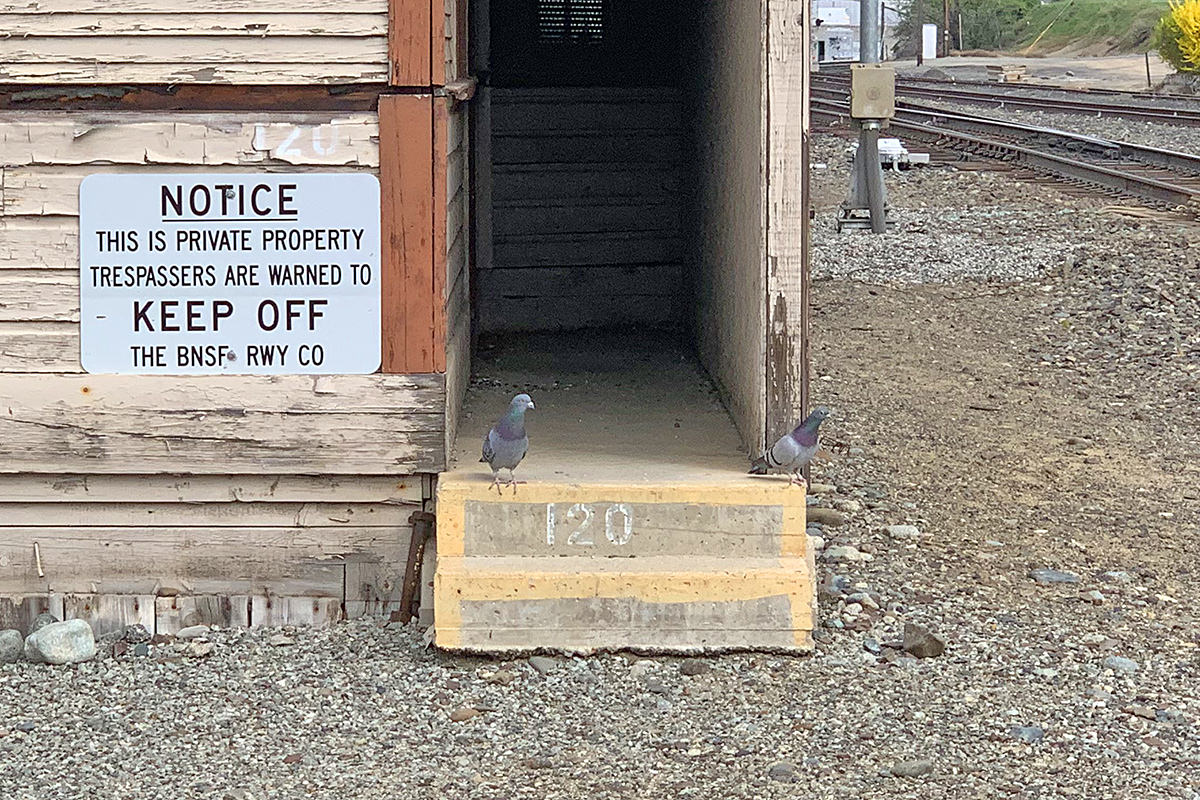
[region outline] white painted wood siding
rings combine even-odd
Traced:
[[[328,84],[382,81],[387,79],[387,0],[23,0],[0,2],[0,82],[94,83],[225,83]]]

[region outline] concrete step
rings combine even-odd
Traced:
[[[689,652],[740,649],[809,650],[814,617],[814,566],[805,531],[805,491],[778,478],[759,479],[733,474],[722,480],[664,483],[608,483],[531,482],[498,495],[481,474],[449,472],[440,477],[438,491],[437,569],[434,590],[435,641],[441,647],[464,651],[505,652],[546,649],[570,652],[619,649]]]

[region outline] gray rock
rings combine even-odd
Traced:
[[[913,778],[927,775],[933,772],[933,765],[931,761],[927,759],[919,759],[900,762],[896,763],[890,770],[892,775],[899,777]]]
[[[1150,720],[1157,720],[1157,713],[1155,709],[1143,704],[1132,704],[1122,708],[1122,712]]]
[[[175,634],[178,639],[185,640],[200,638],[206,636],[211,632],[207,625],[194,625],[183,628]]]
[[[145,657],[149,655],[149,645],[144,642],[135,645],[132,650],[132,654],[137,657]]]
[[[885,527],[885,531],[890,538],[900,540],[916,540],[921,538],[921,531],[917,526],[909,525],[890,525]]]
[[[24,647],[24,639],[19,630],[9,629],[0,631],[0,664],[17,662],[23,657]]]
[[[42,612],[36,616],[27,633],[27,636],[32,634],[49,625],[59,622],[58,618],[54,615],[48,612]]]
[[[141,623],[125,626],[122,633],[121,639],[131,644],[136,644],[149,641],[153,636]]]
[[[558,661],[550,657],[534,655],[529,658],[529,663],[532,668],[540,674],[544,675],[554,670],[558,667]]]
[[[1133,577],[1129,572],[1123,571],[1107,571],[1100,575],[1101,580],[1111,583],[1132,583]]]
[[[209,656],[214,650],[215,645],[211,642],[205,641],[190,641],[185,652],[188,656],[200,658]]]
[[[91,628],[85,620],[73,619],[63,622],[52,623],[38,629],[25,639],[25,657],[31,661],[58,665],[84,662],[96,656],[97,649],[94,635]]]
[[[807,509],[807,522],[816,523],[830,527],[836,527],[844,525],[848,522],[847,517],[842,513],[830,508],[809,506]]]
[[[769,766],[768,773],[768,777],[773,780],[788,782],[795,781],[797,777],[797,772],[795,766],[787,762],[778,762]]]
[[[1044,730],[1038,726],[1014,726],[1010,728],[1010,734],[1016,738],[1027,743],[1034,743],[1042,741],[1044,737]]]
[[[1079,576],[1073,573],[1049,568],[1038,568],[1030,571],[1028,576],[1036,582],[1043,585],[1052,584],[1072,584],[1080,582]]]
[[[1137,662],[1129,658],[1118,656],[1107,656],[1102,663],[1103,667],[1119,673],[1132,674],[1140,668]]]
[[[882,647],[878,640],[869,637],[863,640],[863,649],[869,653],[879,656],[882,652]]]
[[[660,680],[656,678],[649,678],[646,683],[646,690],[655,694],[666,694],[668,690],[664,683]]]
[[[840,545],[826,548],[823,553],[825,560],[834,561],[866,562],[874,559],[873,555],[859,551],[857,548],[847,545]]]
[[[283,634],[276,634],[271,636],[268,642],[271,646],[276,647],[291,646],[295,644],[295,638]]]
[[[710,671],[710,667],[707,662],[699,659],[690,659],[682,664],[680,668],[680,674],[687,676],[696,676],[704,674]]]
[[[945,641],[922,626],[914,623],[906,623],[904,629],[904,636],[903,647],[904,651],[918,658],[927,658],[940,656],[945,651]]]

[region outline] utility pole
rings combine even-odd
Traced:
[[[860,0],[860,36],[859,63],[851,66],[851,116],[859,125],[858,147],[855,153],[849,198],[843,203],[837,222],[839,232],[845,227],[868,228],[874,233],[886,233],[888,223],[885,190],[878,146],[879,135],[885,120],[894,115],[894,74],[891,68],[880,65],[882,19],[881,14],[881,0]],[[863,218],[859,212],[866,210],[870,218]]]
[[[913,34],[916,45],[916,64],[920,67],[923,63],[923,40],[924,12],[924,5],[923,0],[913,0],[913,12],[911,18],[913,25]]]
[[[950,0],[943,0],[943,25],[942,29],[943,33],[943,57],[949,57],[951,50]]]

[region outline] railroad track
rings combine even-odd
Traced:
[[[1200,126],[1200,102],[1181,96],[1151,99],[1139,94],[1102,91],[1084,91],[1043,87],[1015,87],[1010,84],[961,83],[929,79],[897,77],[896,92],[898,96],[1037,110],[1045,112],[1068,113],[1141,120],[1174,125]],[[836,75],[818,73],[811,76],[813,88],[847,91],[848,87],[848,73]],[[1031,95],[1030,91],[1055,92],[1053,97]],[[1167,100],[1178,105],[1166,106]]]
[[[1040,174],[1047,174],[1067,183],[1080,183],[1140,199],[1153,205],[1185,209],[1193,216],[1200,216],[1200,156],[1113,141],[1047,128],[1024,125],[982,117],[899,104],[890,125],[892,129],[939,149],[1024,167]],[[849,102],[839,97],[812,97],[811,110],[814,115],[839,120],[849,120]],[[826,90],[813,90],[826,95]]]

